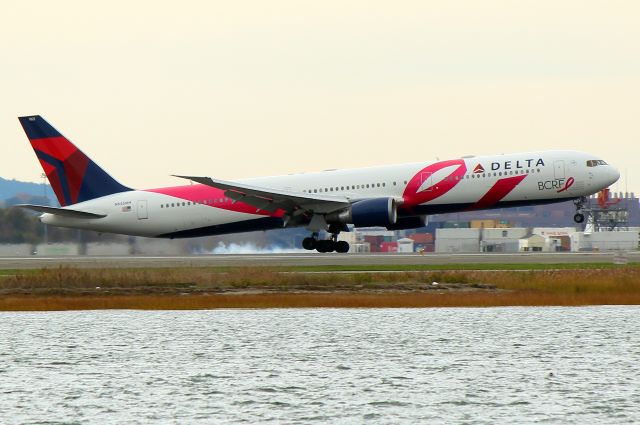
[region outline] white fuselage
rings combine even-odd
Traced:
[[[591,195],[609,186],[619,178],[619,172],[593,155],[574,151],[545,151],[478,157],[469,157],[453,160],[327,171],[247,179],[240,182],[258,187],[327,196],[345,197],[352,201],[375,198],[388,197],[396,199],[399,205],[398,216],[409,216],[561,201]],[[73,205],[73,209],[107,215],[103,218],[81,219],[43,213],[41,220],[47,224],[106,232],[152,237],[185,237],[276,228],[285,225],[281,213],[269,213],[227,198],[221,190],[198,184],[168,188],[129,191],[110,195]]]

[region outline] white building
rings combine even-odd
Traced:
[[[554,237],[569,236],[577,231],[577,227],[548,228],[550,227],[536,227],[532,229],[531,233],[535,235],[539,235],[547,238]]]
[[[576,232],[571,235],[571,251],[599,251],[622,250],[626,251],[638,249],[639,233],[634,231],[605,231],[589,233]]]
[[[479,252],[480,252],[480,233],[481,229],[475,228],[443,228],[441,229],[436,229],[435,248],[436,253]]]
[[[484,228],[482,231],[482,238],[481,247],[483,252],[518,252],[520,249],[520,240],[526,236],[528,232],[526,228]]]
[[[397,239],[397,245],[398,249],[397,250],[398,253],[413,253],[414,251],[414,241],[411,239],[407,238]]]
[[[0,257],[26,256],[32,255],[33,251],[33,244],[22,243],[24,244],[4,244],[0,245]]]

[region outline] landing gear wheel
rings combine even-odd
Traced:
[[[312,250],[316,249],[317,242],[318,242],[315,238],[311,237],[308,237],[303,239],[302,243],[302,247],[306,250]]]
[[[573,200],[575,201],[573,201],[577,211],[573,218],[576,223],[582,223],[585,221],[585,217],[583,213],[581,212],[584,206],[584,204],[589,200],[585,197],[582,197],[578,198]]]
[[[339,241],[335,243],[335,251],[339,253],[345,253],[349,252],[349,247],[350,249],[349,243],[345,241]]]
[[[316,242],[316,250],[321,253],[325,253],[332,252],[335,250],[335,245],[334,241],[330,240],[320,240]]]

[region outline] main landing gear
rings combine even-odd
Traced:
[[[583,223],[585,220],[585,215],[581,212],[583,208],[586,201],[586,197],[581,197],[579,198],[574,200],[574,204],[576,207],[577,212],[576,213],[573,218],[576,223]]]
[[[331,233],[330,239],[322,240],[318,239],[319,235],[318,232],[314,232],[311,236],[304,239],[303,238],[302,245],[305,250],[316,250],[321,253],[337,252],[338,253],[347,253],[350,247],[348,242],[344,241],[338,241],[337,238],[340,231],[330,226],[329,230]]]

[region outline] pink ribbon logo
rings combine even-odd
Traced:
[[[573,177],[569,177],[566,182],[563,188],[560,189],[556,192],[559,193],[563,192],[567,190],[574,184],[575,180]]]

